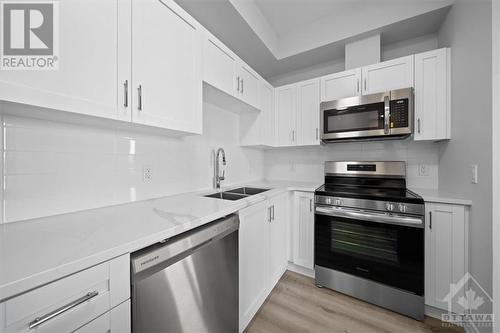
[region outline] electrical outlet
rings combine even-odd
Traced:
[[[151,166],[143,166],[143,182],[146,183],[151,182],[152,180],[152,170]]]
[[[418,172],[419,176],[426,177],[428,177],[430,174],[429,165],[425,164],[420,164],[418,167]]]
[[[478,165],[475,164],[471,166],[471,181],[473,184],[477,184],[478,182]]]

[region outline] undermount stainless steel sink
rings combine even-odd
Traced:
[[[242,188],[237,188],[235,189],[222,192],[212,193],[214,194],[205,195],[205,197],[215,198],[219,199],[228,200],[237,200],[242,199],[248,197],[252,195],[258,194],[270,190],[268,189],[257,188],[247,187],[240,187]]]
[[[246,195],[253,195],[261,193],[270,190],[268,189],[257,188],[251,187],[240,187],[242,188],[237,188],[232,190],[226,191],[229,193],[236,193]]]
[[[247,197],[247,195],[231,193],[227,192],[219,192],[208,195],[205,195],[205,197],[228,200],[237,200],[242,199]]]

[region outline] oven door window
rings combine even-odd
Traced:
[[[370,222],[315,214],[315,264],[324,267],[333,269],[361,277],[367,278],[384,284],[409,291],[419,295],[423,295],[424,285],[424,229],[418,228]]]
[[[352,107],[346,109],[340,110],[333,109],[324,111],[324,133],[334,133],[356,131],[362,131],[382,129],[384,128],[384,103],[374,103],[365,105]]]

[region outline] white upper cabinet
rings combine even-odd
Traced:
[[[0,100],[3,100],[88,115],[130,121],[130,112],[124,100],[125,81],[130,87],[130,1],[103,0],[99,2],[99,9],[96,11],[96,3],[83,0],[59,0],[59,70],[34,70],[0,71]]]
[[[442,140],[451,138],[451,112],[450,89],[450,48],[444,48],[415,55],[415,119],[414,140]]]
[[[297,84],[297,118],[296,127],[297,132],[296,145],[319,145],[319,126],[320,90],[320,79],[314,79],[312,80],[304,81]]]
[[[240,65],[237,69],[237,78],[236,82],[237,86],[237,94],[236,96],[248,104],[260,110],[260,80],[258,75],[254,72],[246,65]]]
[[[276,128],[275,146],[292,146],[296,144],[296,132],[295,128],[296,124],[296,100],[297,94],[296,83],[291,85],[283,86],[275,89],[275,96]]]
[[[338,73],[336,73],[321,77],[321,101],[327,101],[336,100],[342,98],[356,96],[361,95],[361,67]]]
[[[132,38],[133,98],[134,104],[133,121],[142,124],[165,128],[176,131],[191,133],[202,133],[202,97],[201,52],[202,37],[199,25],[172,0],[144,0],[132,2]]]
[[[226,47],[213,36],[208,35],[204,41],[203,58],[203,80],[213,86],[228,94],[233,95],[235,91],[235,76],[236,56]]]
[[[414,86],[414,55],[404,57],[395,59],[375,64],[362,67],[362,75],[363,81],[362,92],[364,95],[391,90],[412,87]]]

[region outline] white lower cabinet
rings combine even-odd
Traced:
[[[292,263],[306,268],[312,270],[314,269],[314,193],[308,192],[294,192],[294,213],[292,225]]]
[[[131,332],[131,309],[130,300],[127,301],[119,305],[75,331],[79,333],[127,333]]]
[[[468,231],[469,227],[468,218],[468,207],[460,205],[455,205],[435,203],[426,203],[425,232],[425,304],[432,307],[447,311],[448,309],[448,303],[445,298],[450,291],[451,285],[457,283],[468,271]],[[460,314],[463,310],[456,301],[452,303],[452,311]],[[465,288],[461,288],[454,296],[454,300],[464,295]]]
[[[265,300],[286,269],[287,260],[286,255],[286,227],[288,215],[288,193],[282,193],[266,201],[256,204],[244,209],[239,212],[240,221],[239,238],[239,323],[240,333],[244,330]]]
[[[129,255],[127,254],[53,282],[15,297],[4,302],[0,303],[0,332],[10,332],[14,333],[29,332],[35,330],[39,332],[70,332],[83,327],[97,318],[130,299],[130,268]],[[119,316],[120,320],[126,320],[130,323],[130,311],[126,317],[124,313]],[[124,327],[126,333],[126,327],[116,322],[117,327]],[[99,322],[97,327],[104,325]],[[124,332],[117,329],[116,332]]]

